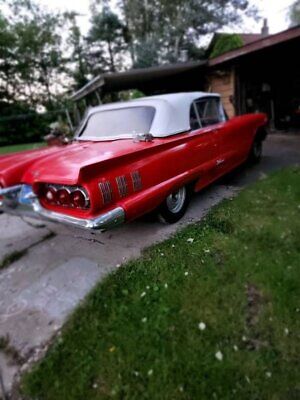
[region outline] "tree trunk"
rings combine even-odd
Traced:
[[[115,65],[113,52],[112,48],[111,43],[112,42],[108,41],[108,48],[110,60],[111,68],[110,68],[112,72],[115,72],[116,70]]]
[[[122,1],[123,7],[123,9],[125,24],[128,35],[128,43],[129,51],[132,63],[134,66],[135,60],[135,53],[133,41],[131,32],[129,19],[127,13],[125,1],[124,0]]]

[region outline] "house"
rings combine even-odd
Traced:
[[[270,119],[271,127],[278,129],[285,129],[291,126],[300,127],[300,26],[272,35],[268,35],[268,28],[265,20],[261,34],[234,34],[235,39],[234,46],[229,47],[225,53],[219,54],[213,51],[218,40],[223,34],[216,34],[209,47],[206,60],[191,62],[182,62],[175,64],[143,69],[132,70],[119,73],[109,73],[100,75],[86,85],[72,96],[78,113],[79,103],[92,104],[101,102],[101,95],[131,89],[139,89],[147,95],[151,94],[201,90],[220,93],[227,113],[229,117],[250,112],[266,112]]]
[[[233,33],[234,34],[226,33],[215,33],[207,49],[206,54],[208,61],[208,67],[211,59],[217,58],[225,53],[242,48],[252,43],[265,38],[269,36],[269,29],[265,18],[261,33],[257,34]],[[224,69],[218,70],[214,68],[209,69],[207,76],[207,86],[206,90],[220,93],[222,95],[223,103],[229,117],[232,117],[237,114],[233,103],[235,91],[235,69],[226,66]]]
[[[263,37],[248,43],[241,47],[209,59],[207,65],[207,72],[208,90],[221,92],[229,116],[244,114],[250,112],[262,111],[268,114],[273,127],[278,129],[285,128],[291,125],[300,127],[299,119],[300,113],[300,26],[276,34]]]

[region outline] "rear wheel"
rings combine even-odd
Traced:
[[[167,224],[175,223],[182,218],[186,211],[190,200],[190,190],[185,186],[184,186],[170,194],[165,200],[158,210],[158,216],[160,221],[164,223],[169,223]]]
[[[250,163],[254,164],[259,163],[262,157],[263,144],[261,139],[260,138],[256,138],[253,143],[251,149],[249,156],[249,158],[248,158]]]

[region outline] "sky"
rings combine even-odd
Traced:
[[[287,13],[289,6],[296,0],[251,0],[259,8],[261,17],[268,19],[270,29],[270,33],[276,33],[285,29],[288,28]],[[89,0],[74,0],[70,1],[54,0],[37,0],[42,4],[51,9],[55,9],[63,11],[66,10],[74,10],[84,15],[79,19],[79,23],[83,32],[86,33],[89,25],[87,16],[89,12]],[[246,25],[244,33],[252,33],[259,32],[262,24],[261,21],[257,23],[250,20]]]

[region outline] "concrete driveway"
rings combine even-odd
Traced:
[[[129,259],[140,255],[142,249],[169,236],[182,227],[194,221],[200,220],[210,208],[226,197],[231,197],[244,186],[264,176],[271,171],[300,162],[300,135],[271,135],[265,145],[265,155],[259,166],[243,168],[195,196],[187,214],[181,222],[175,225],[165,226],[159,223],[140,220],[105,233],[91,233],[50,223],[45,225],[35,221],[25,221],[5,215],[0,215],[1,238],[0,247],[0,266],[5,260],[6,268],[0,271],[0,368],[2,367],[5,386],[10,389],[15,375],[26,368],[29,362],[39,359],[53,335],[58,332],[66,318],[100,279]]]

